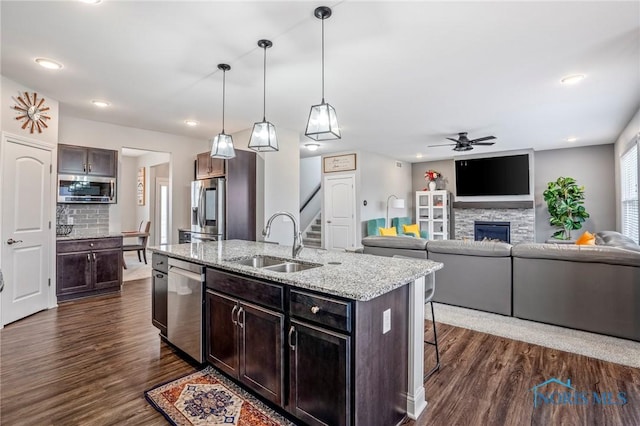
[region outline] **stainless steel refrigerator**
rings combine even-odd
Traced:
[[[225,239],[226,195],[226,182],[225,178],[215,178],[213,179],[199,180],[191,182],[191,232],[212,239]]]

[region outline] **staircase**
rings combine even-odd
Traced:
[[[322,248],[321,234],[322,224],[321,219],[321,215],[319,215],[310,226],[307,230],[303,238],[303,243],[305,247],[316,248]]]

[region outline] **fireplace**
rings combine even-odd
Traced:
[[[474,221],[474,238],[476,241],[491,240],[499,240],[510,244],[510,222],[497,222],[493,221],[489,222],[481,221]]]

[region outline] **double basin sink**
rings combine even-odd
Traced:
[[[297,272],[319,267],[323,265],[319,264],[304,262],[300,262],[293,260],[274,257],[270,256],[257,255],[250,258],[245,258],[237,260],[232,260],[233,263],[276,272],[282,272],[286,273]]]

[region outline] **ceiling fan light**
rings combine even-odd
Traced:
[[[277,151],[279,150],[275,126],[271,123],[267,121],[262,121],[254,124],[248,147],[253,150],[259,152],[266,152]]]
[[[574,75],[569,75],[564,77],[561,79],[561,83],[566,84],[575,84],[583,80],[586,76],[583,74],[572,74]]]
[[[310,138],[316,140],[324,140],[341,139],[341,134],[337,120],[337,116],[334,108],[329,104],[323,101],[322,103],[311,107],[305,135]]]
[[[220,133],[211,140],[212,144],[211,157],[215,158],[228,159],[234,158],[236,156],[232,138],[232,136],[224,133]]]

